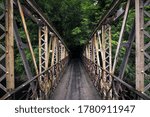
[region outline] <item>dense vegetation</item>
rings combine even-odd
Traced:
[[[37,2],[40,7],[44,12],[52,23],[56,28],[70,49],[73,50],[78,48],[85,44],[89,36],[95,27],[100,18],[103,13],[104,10],[108,7],[111,0],[60,0],[56,0],[52,1],[48,0],[43,0],[46,2],[44,2],[40,0],[35,1]]]

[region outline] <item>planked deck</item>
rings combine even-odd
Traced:
[[[59,84],[55,90],[51,98],[53,100],[99,100],[100,98],[100,97],[97,92],[94,86],[83,66],[79,59],[73,59],[70,63],[61,80]]]

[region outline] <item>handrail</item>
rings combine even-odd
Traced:
[[[36,79],[37,79],[42,75],[49,71],[51,69],[58,64],[59,64],[61,63],[58,63],[54,64],[54,65],[50,67],[46,70],[35,76],[21,85],[16,88],[12,91],[11,92],[7,92],[4,96],[0,98],[0,100],[4,100],[8,98],[12,95],[20,90],[29,84]],[[59,62],[61,62],[67,58],[68,57],[65,58],[61,61]]]
[[[119,82],[130,90],[136,94],[140,97],[147,100],[150,100],[150,97],[146,94],[144,92],[140,92],[130,85],[128,84],[124,81],[118,77],[111,73],[105,69],[104,69],[100,66],[96,64],[89,59],[85,57],[86,59],[90,61],[96,66],[107,73],[114,78],[114,80],[118,81]]]

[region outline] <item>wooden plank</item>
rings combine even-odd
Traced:
[[[5,35],[6,43],[6,83],[7,91],[10,91],[14,89],[15,88],[14,77],[14,37],[13,33],[14,35],[13,30],[13,0],[6,0],[6,21],[5,19],[6,23],[6,37]]]

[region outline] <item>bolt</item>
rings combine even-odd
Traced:
[[[6,72],[6,74],[9,74],[9,72]]]
[[[141,49],[141,52],[144,52],[144,49]]]
[[[141,30],[143,31],[144,29],[142,26]]]
[[[144,71],[141,71],[141,73],[144,73]]]
[[[143,6],[140,6],[140,9],[143,9]]]

